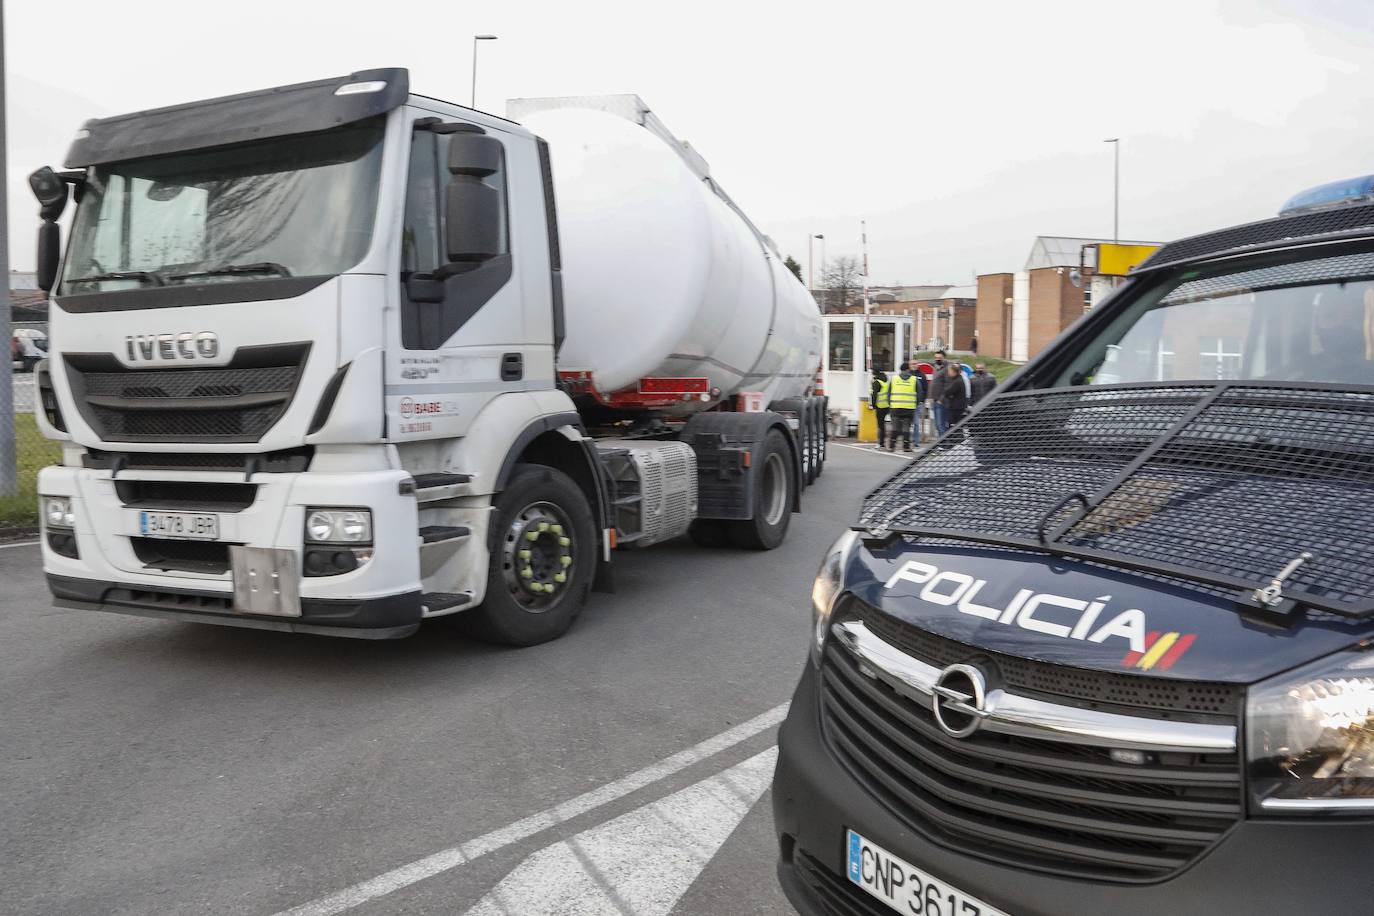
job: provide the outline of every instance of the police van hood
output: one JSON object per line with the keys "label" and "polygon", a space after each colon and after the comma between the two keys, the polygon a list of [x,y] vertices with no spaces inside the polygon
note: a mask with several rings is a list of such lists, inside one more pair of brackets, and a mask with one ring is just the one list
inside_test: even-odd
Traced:
{"label": "police van hood", "polygon": [[990,651],[1068,666],[1172,679],[1251,683],[1342,648],[1374,634],[1374,622],[1313,611],[1282,628],[1248,619],[1237,610],[1234,597],[1223,591],[1117,570],[1100,565],[997,548],[922,545],[916,549],[899,539],[886,547],[856,547],[846,570],[846,590],[868,606],[928,632]]}

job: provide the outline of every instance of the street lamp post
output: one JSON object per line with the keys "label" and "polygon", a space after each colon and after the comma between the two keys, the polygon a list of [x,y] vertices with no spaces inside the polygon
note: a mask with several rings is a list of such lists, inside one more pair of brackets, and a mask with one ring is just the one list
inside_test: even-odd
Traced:
{"label": "street lamp post", "polygon": [[1103,141],[1114,145],[1114,180],[1113,229],[1113,242],[1119,242],[1119,158],[1120,142],[1119,138],[1111,138]]}
{"label": "street lamp post", "polygon": [[476,91],[477,69],[477,50],[479,41],[490,40],[496,40],[497,36],[489,34],[473,35],[473,49],[471,99],[470,107],[475,109],[476,105],[475,99]]}

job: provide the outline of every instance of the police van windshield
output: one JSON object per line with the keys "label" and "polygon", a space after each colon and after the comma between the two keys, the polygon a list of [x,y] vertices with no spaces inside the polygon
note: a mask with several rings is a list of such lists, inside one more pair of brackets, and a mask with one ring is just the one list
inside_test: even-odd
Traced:
{"label": "police van windshield", "polygon": [[61,293],[76,294],[179,285],[237,282],[276,277],[334,275],[348,270],[362,260],[371,241],[380,172],[384,119],[376,118],[326,132],[100,166],[88,172],[64,269]]}
{"label": "police van windshield", "polygon": [[1374,387],[1374,253],[1359,253],[1221,273],[1187,272],[1138,297],[1092,342],[1079,353],[1057,382],[1061,385],[1133,384],[1174,381],[1260,380],[1303,383],[1312,382]]}

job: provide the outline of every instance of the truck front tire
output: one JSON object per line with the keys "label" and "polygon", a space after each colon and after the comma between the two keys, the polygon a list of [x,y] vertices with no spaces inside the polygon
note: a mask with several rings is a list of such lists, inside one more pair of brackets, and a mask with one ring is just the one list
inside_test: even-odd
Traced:
{"label": "truck front tire", "polygon": [[596,534],[591,506],[582,490],[565,474],[553,468],[534,464],[519,464],[503,490],[494,499],[489,539],[490,555],[486,598],[481,606],[459,616],[459,621],[479,638],[514,646],[531,646],[563,636],[585,605],[595,570]]}

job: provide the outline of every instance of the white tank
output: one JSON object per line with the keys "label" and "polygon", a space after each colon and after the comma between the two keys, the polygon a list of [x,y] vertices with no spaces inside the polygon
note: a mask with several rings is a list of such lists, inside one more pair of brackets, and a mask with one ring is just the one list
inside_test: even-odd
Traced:
{"label": "white tank", "polygon": [[[765,402],[803,394],[812,382],[820,360],[821,321],[817,304],[771,246],[715,187],[701,158],[670,135],[634,95],[588,99],[512,100],[509,112],[549,144],[561,239],[566,335],[558,360],[559,371],[588,370],[602,395],[638,390],[640,378],[704,377],[726,397],[744,391],[763,391]],[[713,401],[682,405],[688,410],[709,407]]]}

